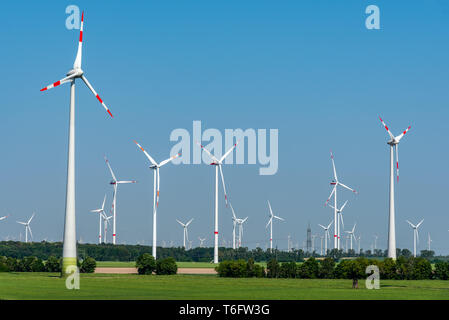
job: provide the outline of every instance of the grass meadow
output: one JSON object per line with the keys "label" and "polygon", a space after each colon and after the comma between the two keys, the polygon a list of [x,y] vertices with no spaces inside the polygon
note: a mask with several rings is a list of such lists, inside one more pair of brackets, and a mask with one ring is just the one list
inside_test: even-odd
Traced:
{"label": "grass meadow", "polygon": [[53,300],[68,299],[104,300],[117,299],[153,299],[168,300],[185,299],[212,300],[216,299],[233,300],[255,300],[264,299],[275,300],[279,299],[286,300],[321,299],[331,300],[336,299],[364,300],[384,299],[388,300],[403,299],[449,299],[449,281],[429,280],[381,280],[381,288],[377,290],[367,290],[362,279],[359,284],[360,289],[352,289],[352,280],[296,279],[220,278],[214,275],[184,275],[162,276],[150,275],[146,276],[119,274],[81,274],[80,290],[66,290],[65,285],[65,280],[60,278],[58,274],[40,273],[0,273],[0,299],[49,299]]}

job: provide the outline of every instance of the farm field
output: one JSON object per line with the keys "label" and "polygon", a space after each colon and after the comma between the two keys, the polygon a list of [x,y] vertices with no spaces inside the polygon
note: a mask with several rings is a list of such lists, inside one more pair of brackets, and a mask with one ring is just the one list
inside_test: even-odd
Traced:
{"label": "farm field", "polygon": [[221,278],[211,275],[195,275],[149,276],[109,274],[81,274],[81,290],[66,290],[63,278],[59,278],[58,274],[38,273],[0,273],[0,299],[86,299],[91,300],[114,299],[159,299],[164,300],[175,299],[223,299],[227,300],[238,299],[256,300],[261,299],[282,299],[289,300],[312,299],[385,299],[389,300],[400,299],[449,299],[449,281],[427,280],[387,280],[381,281],[381,290],[368,290],[364,288],[364,281],[360,281],[360,289],[351,289],[352,280],[294,279]]}
{"label": "farm field", "polygon": [[[126,262],[118,261],[97,261],[97,267],[104,268],[128,268],[135,267],[135,261]],[[179,268],[214,268],[215,266],[214,264],[205,262],[177,262],[178,269]]]}

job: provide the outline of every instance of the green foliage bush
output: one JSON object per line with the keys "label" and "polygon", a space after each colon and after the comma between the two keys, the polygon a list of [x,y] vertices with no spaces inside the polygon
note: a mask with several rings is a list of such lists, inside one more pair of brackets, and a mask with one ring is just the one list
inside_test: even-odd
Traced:
{"label": "green foliage bush", "polygon": [[45,265],[45,271],[48,272],[61,272],[61,270],[62,268],[60,259],[59,259],[54,256],[50,256],[46,262]]}
{"label": "green foliage bush", "polygon": [[215,269],[220,277],[230,277],[239,278],[246,277],[247,275],[247,263],[242,259],[238,259],[240,260],[232,261],[224,261],[219,264]]}
{"label": "green foliage bush", "polygon": [[267,277],[270,278],[278,278],[280,275],[280,266],[278,262],[275,258],[272,258],[267,264]]}
{"label": "green foliage bush", "polygon": [[449,280],[449,262],[444,262],[440,261],[435,263],[435,271],[434,275],[436,279],[443,280]]}
{"label": "green foliage bush", "polygon": [[148,253],[144,253],[137,258],[136,263],[136,267],[138,270],[138,274],[145,275],[150,275],[155,271],[156,267],[156,262],[153,256]]}
{"label": "green foliage bush", "polygon": [[298,266],[297,271],[297,277],[299,278],[310,279],[314,279],[319,277],[319,271],[320,267],[318,261],[313,257],[310,258],[305,261],[305,262]]}
{"label": "green foliage bush", "polygon": [[177,269],[178,269],[176,262],[173,257],[167,257],[169,258],[161,259],[157,260],[156,265],[156,274],[161,275],[172,275],[177,273]]}
{"label": "green foliage bush", "polygon": [[279,272],[279,276],[282,278],[296,278],[297,270],[297,266],[296,262],[292,261],[293,262],[285,262],[281,264]]}
{"label": "green foliage bush", "polygon": [[80,268],[80,273],[94,273],[95,271],[96,266],[96,262],[94,258],[90,257],[86,257],[81,263]]}

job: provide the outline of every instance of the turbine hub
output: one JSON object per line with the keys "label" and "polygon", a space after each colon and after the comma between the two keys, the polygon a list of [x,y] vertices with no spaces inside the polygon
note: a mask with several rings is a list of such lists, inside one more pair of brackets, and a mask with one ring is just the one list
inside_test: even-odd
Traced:
{"label": "turbine hub", "polygon": [[81,77],[84,73],[82,69],[80,68],[73,68],[75,69],[71,69],[67,74],[67,76],[75,75],[76,78]]}

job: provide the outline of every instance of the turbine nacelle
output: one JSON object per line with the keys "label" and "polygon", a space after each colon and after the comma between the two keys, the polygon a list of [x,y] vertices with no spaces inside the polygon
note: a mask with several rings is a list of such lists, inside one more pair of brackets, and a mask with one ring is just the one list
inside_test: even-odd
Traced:
{"label": "turbine nacelle", "polygon": [[84,71],[80,68],[73,68],[75,69],[71,69],[66,75],[69,76],[67,77],[72,76],[72,78],[81,78],[81,77],[84,73]]}

